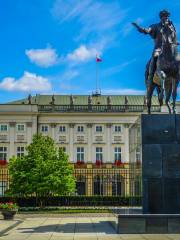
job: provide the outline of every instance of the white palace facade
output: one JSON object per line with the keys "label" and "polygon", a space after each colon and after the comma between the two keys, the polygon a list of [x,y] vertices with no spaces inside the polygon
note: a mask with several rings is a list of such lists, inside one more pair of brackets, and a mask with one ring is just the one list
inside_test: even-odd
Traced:
{"label": "white palace facade", "polygon": [[[146,112],[145,100],[144,96],[113,96],[95,95],[91,96],[85,95],[37,95],[35,96],[29,96],[28,98],[0,105],[0,161],[8,161],[14,155],[20,156],[25,154],[27,145],[31,143],[34,134],[39,133],[50,136],[55,140],[57,147],[61,147],[69,156],[70,161],[74,166],[76,178],[79,183],[78,187],[78,194],[95,195],[118,195],[118,190],[121,195],[125,190],[127,195],[129,190],[121,186],[113,190],[112,184],[107,187],[96,185],[94,181],[97,181],[103,174],[102,169],[110,171],[109,175],[114,171],[128,168],[129,158],[129,126],[134,123],[141,113]],[[159,113],[160,110],[156,96],[153,98],[152,111]],[[123,174],[116,172],[115,175],[119,174],[121,179]],[[3,163],[1,168],[4,168]],[[0,184],[3,184],[3,179]],[[113,177],[111,176],[111,183]]]}

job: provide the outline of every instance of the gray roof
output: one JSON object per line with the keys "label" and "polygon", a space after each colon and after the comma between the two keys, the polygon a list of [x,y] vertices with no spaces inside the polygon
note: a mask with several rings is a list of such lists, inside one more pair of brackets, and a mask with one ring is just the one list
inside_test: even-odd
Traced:
{"label": "gray roof", "polygon": [[[107,98],[110,97],[111,99],[111,104],[114,105],[125,105],[125,98],[127,99],[128,105],[144,105],[144,98],[146,98],[142,95],[102,95],[98,96],[92,96],[92,104],[95,105],[107,105]],[[37,96],[32,96],[31,104],[44,105],[51,105],[53,95],[35,95]],[[54,95],[55,102],[53,103],[56,105],[70,105],[70,99],[71,95]],[[88,95],[73,95],[74,101],[74,105],[87,105],[88,103]],[[28,96],[27,98],[18,100],[16,101],[6,103],[8,104],[28,104]],[[152,99],[152,105],[159,105],[157,96],[153,96]]]}

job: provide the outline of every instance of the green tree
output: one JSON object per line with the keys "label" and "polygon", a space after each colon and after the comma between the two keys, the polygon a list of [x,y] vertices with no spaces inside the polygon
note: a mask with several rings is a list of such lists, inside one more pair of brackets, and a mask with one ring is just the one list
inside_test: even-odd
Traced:
{"label": "green tree", "polygon": [[39,200],[40,198],[55,195],[69,195],[75,191],[75,180],[73,176],[73,168],[70,164],[68,160],[68,156],[60,149],[58,150],[53,139],[47,136],[43,136],[40,134],[34,136],[31,144],[27,146],[27,154],[22,157],[11,157],[9,165],[10,181],[10,185],[9,192],[14,195],[19,195],[24,196],[35,195]]}

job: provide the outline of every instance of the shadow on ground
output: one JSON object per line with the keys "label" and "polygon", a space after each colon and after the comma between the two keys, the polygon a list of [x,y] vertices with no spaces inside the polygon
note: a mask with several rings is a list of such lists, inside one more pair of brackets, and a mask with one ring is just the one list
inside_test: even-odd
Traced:
{"label": "shadow on ground", "polygon": [[91,223],[74,223],[60,224],[48,225],[31,228],[17,228],[19,229],[16,229],[22,233],[44,233],[48,232],[67,233],[75,233],[73,232],[80,233],[94,233],[98,232],[99,233],[112,234],[116,234],[115,230],[112,227],[108,221],[99,221],[101,222]]}

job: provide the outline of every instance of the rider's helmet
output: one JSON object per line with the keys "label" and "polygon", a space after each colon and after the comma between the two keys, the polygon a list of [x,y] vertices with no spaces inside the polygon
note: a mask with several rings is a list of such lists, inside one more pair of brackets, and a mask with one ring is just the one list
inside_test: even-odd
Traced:
{"label": "rider's helmet", "polygon": [[170,12],[169,11],[164,9],[165,10],[160,11],[159,16],[160,18],[165,17],[170,17]]}

